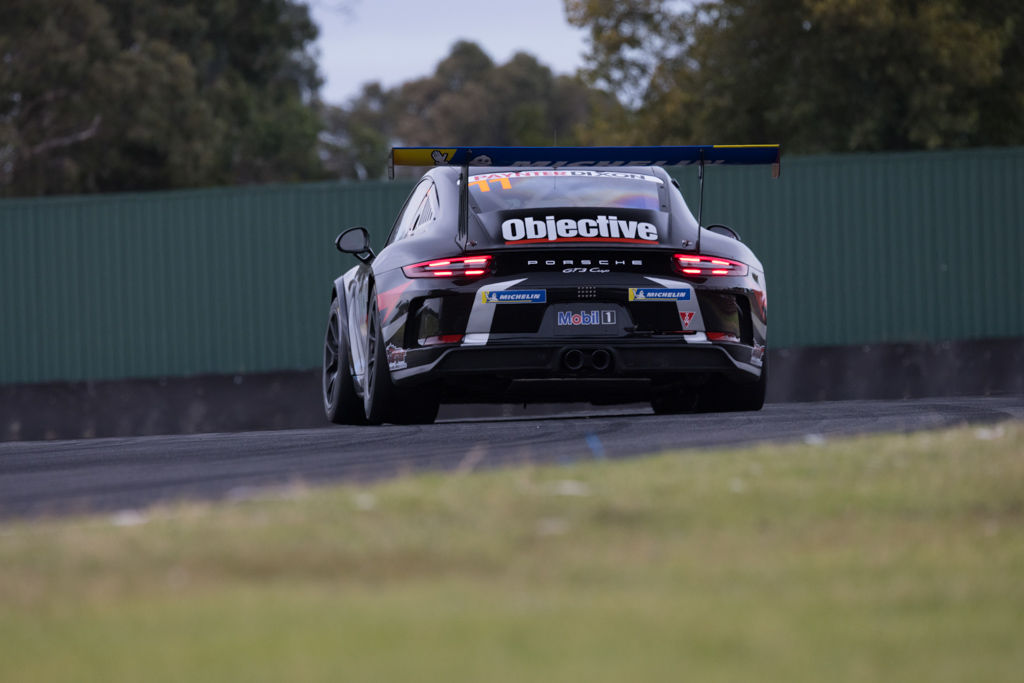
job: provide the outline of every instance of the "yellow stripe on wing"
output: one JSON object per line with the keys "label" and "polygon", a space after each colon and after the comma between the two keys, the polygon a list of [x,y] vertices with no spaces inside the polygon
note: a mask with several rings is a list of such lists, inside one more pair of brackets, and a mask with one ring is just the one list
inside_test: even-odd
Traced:
{"label": "yellow stripe on wing", "polygon": [[450,164],[456,148],[393,148],[392,153],[393,165],[412,166],[423,166],[446,165]]}

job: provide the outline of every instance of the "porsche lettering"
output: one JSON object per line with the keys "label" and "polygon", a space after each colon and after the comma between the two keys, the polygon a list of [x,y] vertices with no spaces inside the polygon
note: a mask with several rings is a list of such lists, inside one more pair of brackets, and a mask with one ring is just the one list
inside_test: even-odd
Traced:
{"label": "porsche lettering", "polygon": [[643,266],[643,259],[547,259],[543,260],[533,259],[528,259],[526,265],[531,266],[542,265],[552,267],[556,266],[577,267],[612,266]]}

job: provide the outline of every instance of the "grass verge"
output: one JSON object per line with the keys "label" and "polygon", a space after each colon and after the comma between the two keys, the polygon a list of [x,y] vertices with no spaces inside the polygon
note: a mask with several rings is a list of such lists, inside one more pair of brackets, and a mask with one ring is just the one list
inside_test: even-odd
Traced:
{"label": "grass verge", "polygon": [[705,681],[1018,681],[1024,661],[1024,424],[1008,423],[938,432],[713,452],[679,452],[648,458],[478,473],[413,476],[370,486],[301,490],[233,503],[166,506],[135,515],[10,522],[0,525],[0,681],[350,680],[355,681],[608,681],[681,679]]}

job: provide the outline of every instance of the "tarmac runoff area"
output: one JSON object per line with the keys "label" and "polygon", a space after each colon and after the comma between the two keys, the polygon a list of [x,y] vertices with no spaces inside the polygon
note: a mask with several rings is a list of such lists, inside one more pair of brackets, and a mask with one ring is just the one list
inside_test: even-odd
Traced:
{"label": "tarmac runoff area", "polygon": [[421,470],[466,470],[529,463],[567,463],[582,460],[639,456],[673,449],[710,449],[760,442],[819,442],[841,436],[883,432],[902,433],[967,424],[985,424],[1024,419],[1024,394],[1003,396],[893,400],[863,400],[768,404],[761,412],[693,415],[655,416],[648,409],[602,410],[537,417],[472,418],[451,419],[423,426],[346,427],[250,432],[0,443],[0,517],[22,517],[82,512],[136,510],[158,502],[234,498],[279,487],[380,479]]}

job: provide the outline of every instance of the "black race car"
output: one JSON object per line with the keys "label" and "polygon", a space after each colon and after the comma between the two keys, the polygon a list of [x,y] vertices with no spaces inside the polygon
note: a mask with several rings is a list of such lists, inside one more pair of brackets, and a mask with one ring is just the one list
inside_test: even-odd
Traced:
{"label": "black race car", "polygon": [[587,401],[597,405],[649,400],[656,413],[761,409],[766,391],[766,290],[763,266],[732,229],[724,226],[701,227],[663,166],[698,164],[702,189],[704,164],[772,164],[778,174],[779,145],[733,146],[564,148],[394,148],[392,165],[435,165],[414,187],[379,254],[372,251],[365,228],[351,228],[336,238],[336,247],[361,261],[334,282],[324,349],[322,393],[327,418],[334,423],[430,423],[436,418],[439,403]]}

